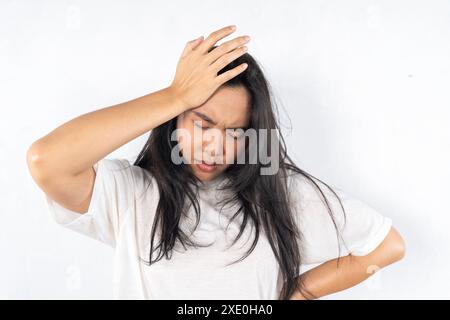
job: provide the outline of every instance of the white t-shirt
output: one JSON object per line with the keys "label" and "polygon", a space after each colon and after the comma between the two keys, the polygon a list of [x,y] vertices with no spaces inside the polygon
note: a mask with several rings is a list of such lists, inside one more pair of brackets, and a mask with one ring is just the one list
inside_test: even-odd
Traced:
{"label": "white t-shirt", "polygon": [[[239,259],[247,251],[253,240],[253,225],[249,223],[239,241],[230,248],[231,242],[239,231],[242,214],[226,228],[228,222],[236,207],[226,207],[222,212],[216,204],[223,194],[216,189],[224,180],[219,178],[199,188],[199,202],[201,209],[200,223],[192,236],[197,243],[213,245],[199,248],[187,247],[187,252],[178,242],[169,261],[165,258],[149,266],[141,260],[149,261],[150,233],[159,198],[159,191],[155,180],[149,172],[132,164],[126,159],[103,159],[94,165],[96,176],[92,197],[87,214],[82,214],[66,209],[46,195],[48,207],[53,218],[58,224],[103,242],[114,248],[114,298],[119,299],[278,299],[282,284],[279,267],[268,241],[263,231],[253,252],[241,262],[226,265]],[[301,244],[302,265],[321,263],[338,257],[338,245],[341,249],[340,256],[351,254],[356,255],[366,255],[376,248],[387,235],[392,224],[391,219],[382,215],[367,204],[350,196],[338,188],[332,187],[341,197],[346,213],[346,225],[338,203],[325,186],[320,185],[330,201],[344,242],[338,242],[334,226],[327,210],[316,190],[304,177],[298,174],[289,175],[289,194],[292,200],[296,221],[303,237]],[[195,212],[191,206],[192,219],[182,219],[181,228],[186,231],[192,230],[195,222]]]}

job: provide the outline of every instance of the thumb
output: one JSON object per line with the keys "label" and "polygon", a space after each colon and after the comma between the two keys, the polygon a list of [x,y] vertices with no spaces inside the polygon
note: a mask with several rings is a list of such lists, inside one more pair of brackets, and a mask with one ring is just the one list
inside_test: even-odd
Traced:
{"label": "thumb", "polygon": [[200,36],[199,38],[192,40],[188,42],[187,43],[182,53],[181,57],[187,56],[186,55],[197,47],[203,40],[203,36]]}
{"label": "thumb", "polygon": [[203,36],[200,36],[200,37],[194,40],[190,41],[191,49],[192,50],[194,50],[203,40]]}

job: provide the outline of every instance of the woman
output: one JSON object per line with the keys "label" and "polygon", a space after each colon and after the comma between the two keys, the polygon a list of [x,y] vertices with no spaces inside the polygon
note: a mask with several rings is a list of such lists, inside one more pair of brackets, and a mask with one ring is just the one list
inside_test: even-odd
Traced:
{"label": "woman", "polygon": [[[28,151],[27,160],[31,175],[44,192],[53,217],[61,225],[99,240],[115,248],[115,298],[143,299],[313,299],[351,287],[369,277],[374,266],[378,269],[401,259],[405,251],[404,241],[392,225],[391,219],[383,216],[366,204],[323,182],[298,168],[288,156],[274,113],[269,87],[258,64],[246,51],[247,37],[237,37],[216,47],[217,42],[235,31],[235,27],[229,26],[187,43],[178,63],[175,76],[170,86],[130,101],[82,115],[62,125],[32,144]],[[150,137],[133,165],[124,159],[105,159],[113,150],[151,130]],[[299,272],[302,265],[319,264],[306,272]]]}

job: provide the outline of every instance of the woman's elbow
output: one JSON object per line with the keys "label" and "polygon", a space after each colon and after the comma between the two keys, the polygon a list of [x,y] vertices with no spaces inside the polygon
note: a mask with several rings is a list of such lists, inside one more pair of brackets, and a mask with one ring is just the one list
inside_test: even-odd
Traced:
{"label": "woman's elbow", "polygon": [[365,256],[360,256],[359,259],[364,263],[368,265],[376,265],[381,268],[396,262],[404,258],[406,251],[406,245],[404,239],[394,227],[391,227],[390,231],[380,245],[372,252]]}
{"label": "woman's elbow", "polygon": [[403,238],[396,229],[392,227],[390,233],[392,233],[392,238],[393,238],[391,246],[392,246],[393,255],[395,260],[396,261],[400,260],[404,258],[406,254],[406,246],[405,242]]}
{"label": "woman's elbow", "polygon": [[390,231],[383,242],[380,247],[380,256],[383,261],[384,259],[384,265],[388,265],[396,262],[403,259],[406,254],[406,246],[405,242],[403,238],[397,230],[392,226]]}

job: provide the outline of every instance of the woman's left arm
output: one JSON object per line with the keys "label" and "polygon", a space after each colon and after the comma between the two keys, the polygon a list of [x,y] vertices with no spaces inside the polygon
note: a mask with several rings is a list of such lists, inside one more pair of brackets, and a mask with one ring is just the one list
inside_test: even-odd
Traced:
{"label": "woman's left arm", "polygon": [[357,256],[351,255],[340,257],[339,266],[337,266],[337,258],[326,262],[304,273],[304,284],[307,290],[315,296],[313,297],[306,297],[296,290],[289,300],[302,300],[318,298],[352,287],[365,280],[369,277],[376,271],[403,258],[405,254],[405,244],[403,239],[393,226],[389,233],[380,245],[370,253],[364,256]]}

